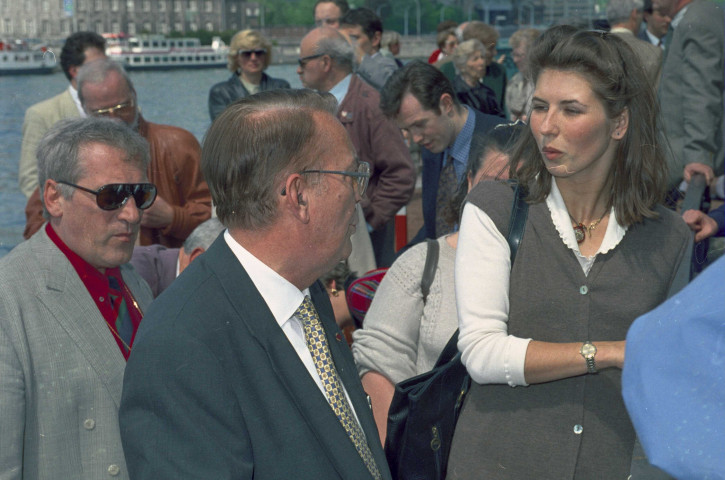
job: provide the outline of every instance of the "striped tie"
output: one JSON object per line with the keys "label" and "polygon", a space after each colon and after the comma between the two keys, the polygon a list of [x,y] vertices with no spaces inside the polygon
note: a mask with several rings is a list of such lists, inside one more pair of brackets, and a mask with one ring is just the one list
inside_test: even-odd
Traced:
{"label": "striped tie", "polygon": [[354,415],[342,388],[341,383],[329,350],[324,330],[309,296],[306,296],[294,315],[302,321],[306,341],[318,374],[321,379],[329,403],[354,445],[358,453],[373,477],[378,480],[382,478],[368,445],[363,431]]}

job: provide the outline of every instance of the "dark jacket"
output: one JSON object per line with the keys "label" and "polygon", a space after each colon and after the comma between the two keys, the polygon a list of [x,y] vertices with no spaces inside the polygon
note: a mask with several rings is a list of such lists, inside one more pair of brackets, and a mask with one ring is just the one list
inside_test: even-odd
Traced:
{"label": "dark jacket", "polygon": [[[132,477],[139,480],[170,478],[197,479],[330,479],[369,480],[371,476],[335,414],[304,366],[249,276],[221,235],[208,250],[193,262],[153,304],[144,317],[125,373],[120,415],[121,434],[128,467]],[[357,374],[352,355],[338,327],[326,292],[319,282],[310,287],[310,294],[324,329],[334,363],[357,415],[383,479],[391,479],[368,401]]]}
{"label": "dark jacket", "polygon": [[[208,101],[209,114],[212,121],[229,105],[236,100],[249,96],[250,94],[239,79],[238,74],[234,73],[227,81],[221,82],[216,84],[210,89]],[[272,89],[290,88],[290,84],[286,80],[271,77],[263,72],[259,91],[274,90]]]}
{"label": "dark jacket", "polygon": [[337,116],[347,131],[360,161],[364,161],[370,163],[371,173],[369,185],[364,198],[361,203],[366,221],[374,230],[378,230],[393,218],[398,210],[407,204],[412,196],[415,186],[416,175],[409,151],[400,130],[393,121],[385,117],[379,107],[380,97],[376,90],[357,75],[353,75],[348,91],[339,107]]}
{"label": "dark jacket", "polygon": [[467,84],[459,74],[454,78],[453,87],[458,97],[459,101],[483,113],[503,117],[505,116],[497,101],[495,93],[491,88],[485,85],[480,81],[477,82],[476,86],[472,87]]}

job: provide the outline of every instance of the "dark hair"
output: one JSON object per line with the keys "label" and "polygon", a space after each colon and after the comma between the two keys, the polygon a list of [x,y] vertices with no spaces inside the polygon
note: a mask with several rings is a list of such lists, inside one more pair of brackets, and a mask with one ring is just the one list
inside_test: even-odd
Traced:
{"label": "dark hair", "polygon": [[455,106],[459,107],[460,103],[450,81],[439,69],[422,61],[416,60],[408,63],[393,73],[388,79],[380,92],[380,107],[383,113],[389,118],[395,117],[399,112],[402,99],[405,94],[410,93],[415,97],[424,109],[434,111],[437,115],[441,115],[440,104],[441,96],[446,93],[450,95]]}
{"label": "dark hair", "polygon": [[313,8],[313,12],[315,11],[317,6],[321,3],[332,3],[336,5],[340,10],[343,16],[349,9],[349,3],[345,0],[317,0]]}
{"label": "dark hair", "polygon": [[337,103],[333,95],[309,90],[280,89],[261,92],[234,102],[213,122],[204,139],[201,157],[201,166],[204,177],[208,184],[218,217],[223,224],[231,228],[256,229],[269,225],[275,220],[277,213],[277,196],[283,188],[284,178],[295,171],[299,171],[313,164],[317,157],[317,152],[325,146],[320,144],[314,113],[335,114]]}
{"label": "dark hair", "polygon": [[70,35],[66,40],[61,50],[60,61],[63,72],[69,81],[72,79],[70,72],[71,66],[81,66],[85,60],[85,50],[89,48],[96,48],[105,54],[106,40],[100,35],[94,32],[83,31]]}
{"label": "dark hair", "polygon": [[468,178],[475,178],[483,168],[487,171],[491,169],[490,177],[501,178],[506,172],[506,166],[498,171],[493,171],[491,166],[484,165],[484,159],[489,153],[494,152],[505,154],[510,156],[518,139],[527,128],[521,121],[509,124],[499,124],[484,134],[474,134],[471,141],[466,169],[457,189],[444,213],[446,222],[450,225],[454,225],[459,222],[468,192]]}
{"label": "dark hair", "polygon": [[340,21],[340,25],[359,25],[365,34],[369,39],[373,38],[376,32],[383,33],[383,26],[379,17],[371,10],[364,7],[351,9],[343,15]]}
{"label": "dark hair", "polygon": [[[627,131],[617,147],[608,185],[608,204],[614,207],[618,223],[626,227],[657,215],[653,207],[664,199],[667,179],[667,169],[663,147],[665,141],[659,131],[659,111],[654,90],[636,56],[627,44],[615,35],[594,31],[571,32],[572,27],[556,27],[544,33],[529,54],[529,70],[535,85],[542,71],[549,69],[573,72],[586,78],[594,94],[602,103],[608,118],[613,119],[628,110],[629,120]],[[520,139],[511,159],[510,176],[515,176],[529,188],[528,202],[542,202],[550,192],[551,176],[544,164],[531,129],[527,129]]]}

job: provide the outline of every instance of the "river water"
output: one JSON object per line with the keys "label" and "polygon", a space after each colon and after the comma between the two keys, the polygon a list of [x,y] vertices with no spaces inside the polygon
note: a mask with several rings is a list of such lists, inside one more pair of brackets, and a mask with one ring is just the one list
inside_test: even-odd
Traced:
{"label": "river water", "polygon": [[[0,257],[22,241],[22,233],[25,223],[24,209],[26,201],[18,186],[18,165],[22,136],[22,124],[25,112],[29,106],[60,93],[69,85],[62,71],[49,75],[0,76]],[[129,73],[136,89],[139,103],[146,119],[155,123],[174,125],[187,129],[201,142],[210,124],[207,105],[208,92],[213,84],[226,80],[230,74],[226,69],[185,70]],[[301,84],[295,71],[296,65],[272,65],[266,70],[270,76],[287,79],[293,88],[300,88]]]}

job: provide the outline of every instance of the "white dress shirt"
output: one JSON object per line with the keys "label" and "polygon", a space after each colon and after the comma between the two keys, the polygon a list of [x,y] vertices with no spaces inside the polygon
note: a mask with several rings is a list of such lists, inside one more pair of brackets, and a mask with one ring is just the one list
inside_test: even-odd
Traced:
{"label": "white dress shirt", "polygon": [[[327,395],[307,345],[301,320],[293,315],[308,294],[310,289],[300,290],[248,251],[231,236],[227,229],[224,234],[225,241],[249,276],[270,310],[285,335],[310,375],[327,400]],[[351,408],[357,419],[357,415],[344,384],[340,382]]]}

